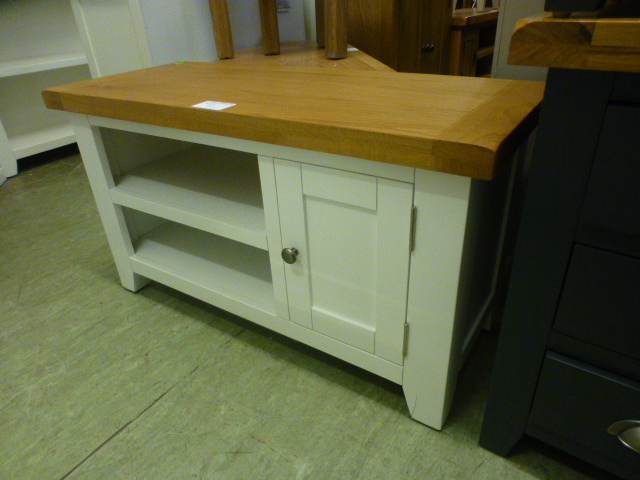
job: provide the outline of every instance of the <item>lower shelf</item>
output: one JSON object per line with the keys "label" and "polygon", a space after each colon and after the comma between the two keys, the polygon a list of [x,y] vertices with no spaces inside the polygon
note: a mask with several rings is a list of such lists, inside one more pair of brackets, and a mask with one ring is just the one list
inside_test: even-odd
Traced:
{"label": "lower shelf", "polygon": [[135,254],[130,259],[134,272],[172,287],[237,314],[242,315],[237,306],[242,305],[275,316],[275,303],[268,252],[186,226],[170,222],[147,234],[134,244]]}
{"label": "lower shelf", "polygon": [[43,128],[18,135],[13,136],[9,138],[11,149],[14,153],[15,157],[18,159],[44,152],[56,148],[71,144],[75,142],[74,132],[70,126],[66,124],[60,124]]}
{"label": "lower shelf", "polygon": [[134,244],[136,252],[130,259],[134,272],[211,304],[362,368],[398,384],[402,384],[403,367],[304,327],[277,317],[269,263],[268,252],[186,226],[170,223],[150,232]]}
{"label": "lower shelf", "polygon": [[11,60],[0,61],[0,77],[4,77],[34,73],[79,65],[87,64],[87,56],[82,52],[70,52],[61,54],[22,58]]}

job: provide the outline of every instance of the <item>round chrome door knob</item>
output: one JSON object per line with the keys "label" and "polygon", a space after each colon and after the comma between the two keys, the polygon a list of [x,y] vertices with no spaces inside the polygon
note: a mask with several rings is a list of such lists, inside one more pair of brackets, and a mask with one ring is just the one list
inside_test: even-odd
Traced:
{"label": "round chrome door knob", "polygon": [[281,253],[281,255],[284,261],[289,264],[292,264],[296,262],[297,257],[299,253],[297,249],[295,248],[284,248]]}
{"label": "round chrome door knob", "polygon": [[615,423],[609,426],[608,433],[617,436],[622,444],[629,448],[637,453],[640,453],[640,421],[636,420],[623,420]]}

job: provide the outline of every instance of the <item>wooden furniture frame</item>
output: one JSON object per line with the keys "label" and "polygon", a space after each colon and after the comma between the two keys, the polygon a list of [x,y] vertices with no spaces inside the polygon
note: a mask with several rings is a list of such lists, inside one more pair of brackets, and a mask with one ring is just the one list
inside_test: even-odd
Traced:
{"label": "wooden furniture frame", "polygon": [[268,67],[245,68],[221,61],[214,64],[188,63],[156,67],[44,91],[47,106],[71,112],[83,158],[123,286],[135,292],[154,279],[402,385],[412,417],[440,430],[452,402],[458,371],[491,308],[512,156],[533,128],[543,86],[539,83],[402,74],[388,72]]}

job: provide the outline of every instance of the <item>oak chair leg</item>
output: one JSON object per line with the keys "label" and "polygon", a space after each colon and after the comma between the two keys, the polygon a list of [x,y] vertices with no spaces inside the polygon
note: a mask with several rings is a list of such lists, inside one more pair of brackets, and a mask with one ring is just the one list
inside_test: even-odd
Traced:
{"label": "oak chair leg", "polygon": [[233,43],[227,0],[209,0],[215,40],[219,59],[234,58],[234,50]]}
{"label": "oak chair leg", "polygon": [[348,6],[347,0],[324,0],[325,43],[326,57],[330,59],[343,59],[347,57],[347,28]]}
{"label": "oak chair leg", "polygon": [[276,0],[259,0],[262,29],[263,45],[263,50],[265,55],[276,55],[280,53],[279,32],[277,10],[277,4]]}

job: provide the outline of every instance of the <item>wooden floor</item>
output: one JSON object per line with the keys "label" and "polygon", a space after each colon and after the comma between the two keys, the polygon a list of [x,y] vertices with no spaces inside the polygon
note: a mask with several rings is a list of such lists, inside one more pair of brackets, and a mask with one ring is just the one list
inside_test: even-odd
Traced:
{"label": "wooden floor", "polygon": [[135,295],[121,288],[79,156],[73,154],[23,172],[0,187],[0,479],[5,480],[149,479],[158,480],[348,479],[577,480],[609,478],[602,472],[533,441],[524,441],[509,460],[497,456],[477,446],[496,334],[484,334],[463,372],[450,419],[440,433],[411,420],[400,387],[154,283]]}

